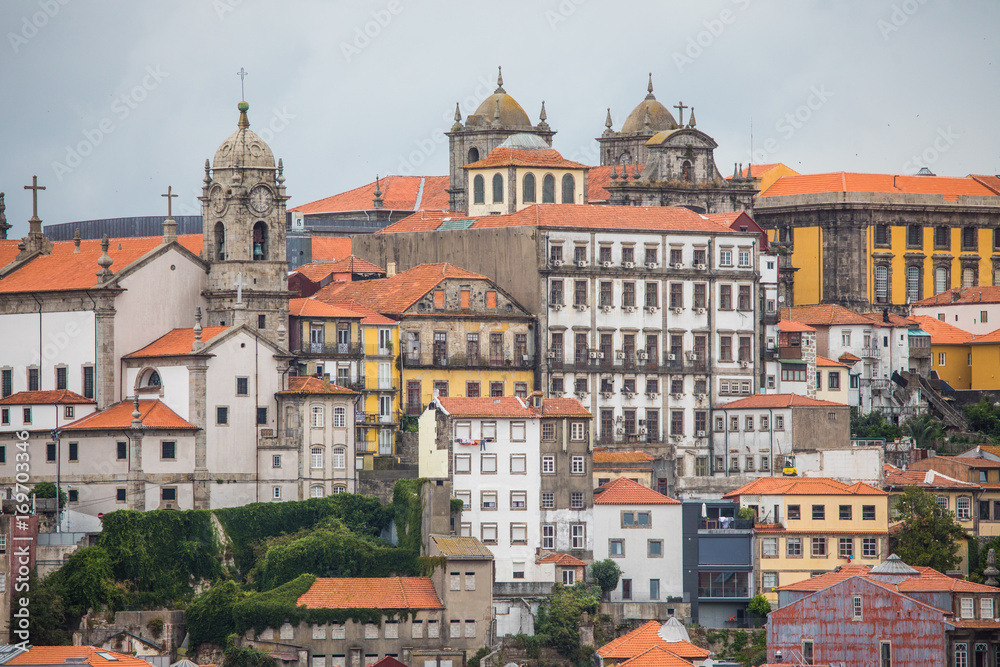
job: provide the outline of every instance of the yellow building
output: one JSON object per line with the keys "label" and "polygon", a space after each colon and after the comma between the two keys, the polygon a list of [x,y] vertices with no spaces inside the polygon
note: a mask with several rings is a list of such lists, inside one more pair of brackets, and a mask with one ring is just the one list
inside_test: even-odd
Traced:
{"label": "yellow building", "polygon": [[418,416],[434,396],[517,396],[526,399],[535,386],[535,326],[533,316],[488,278],[448,264],[425,264],[383,279],[329,285],[315,296],[319,300],[337,305],[349,303],[376,311],[398,325],[398,340],[394,339],[393,376],[400,375],[398,387],[404,390],[403,413]]}
{"label": "yellow building", "polygon": [[[918,315],[910,317],[919,323],[921,329],[930,335],[931,343],[931,370],[937,372],[939,378],[957,390],[966,390],[979,387],[973,386],[974,349],[971,344],[974,336],[966,331],[928,315]],[[991,369],[981,369],[983,374],[992,373]],[[989,345],[981,348],[985,354],[989,349]]]}
{"label": "yellow building", "polygon": [[587,204],[587,166],[565,159],[539,136],[532,134],[516,134],[511,136],[485,158],[465,166],[469,199],[466,213],[471,216],[512,213],[538,203]]}
{"label": "yellow building", "polygon": [[850,390],[850,365],[818,355],[816,355],[816,399],[851,405],[849,398]]}
{"label": "yellow building", "polygon": [[833,303],[862,310],[908,304],[957,286],[1000,285],[1000,230],[994,227],[1000,208],[1000,195],[976,177],[953,178],[928,175],[911,176],[838,172],[833,173],[783,176],[755,199],[755,220],[769,232],[769,238],[783,247],[780,286],[786,305]]}
{"label": "yellow building", "polygon": [[888,493],[860,482],[850,485],[828,478],[798,478],[762,477],[723,496],[754,510],[758,518],[754,527],[756,588],[766,596],[773,607],[777,607],[778,597],[775,588],[807,579],[819,572],[831,571],[840,566],[852,563],[877,565],[886,554],[888,535]]}
{"label": "yellow building", "polygon": [[971,342],[971,355],[972,389],[984,390],[995,389],[1000,389],[1000,329],[983,336],[975,337]]}
{"label": "yellow building", "polygon": [[958,495],[948,507],[955,515],[957,520],[970,534],[982,537],[992,537],[1000,535],[1000,455],[1000,449],[987,446],[980,446],[959,456],[933,456],[910,464],[909,471],[934,471],[954,479],[974,484],[979,489],[978,493],[968,492]]}
{"label": "yellow building", "polygon": [[665,495],[666,487],[666,479],[656,480],[657,484],[662,481],[662,485],[654,485],[654,470],[653,465],[655,457],[645,452],[636,450],[610,450],[605,447],[596,447],[592,453],[593,475],[594,488],[600,487],[620,477],[626,477],[649,488],[654,488]]}

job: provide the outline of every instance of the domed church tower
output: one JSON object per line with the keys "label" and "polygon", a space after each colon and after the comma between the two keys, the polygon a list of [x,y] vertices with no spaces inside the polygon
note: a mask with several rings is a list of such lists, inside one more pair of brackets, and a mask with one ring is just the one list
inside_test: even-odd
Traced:
{"label": "domed church tower", "polygon": [[646,96],[631,112],[619,132],[613,131],[610,109],[608,111],[605,124],[606,128],[601,137],[596,138],[600,145],[600,165],[621,165],[646,164],[648,157],[646,142],[657,132],[680,128],[671,112],[653,96],[652,76],[650,72]]}
{"label": "domed church tower", "polygon": [[273,153],[261,137],[249,129],[248,104],[244,100],[237,105],[240,113],[237,130],[220,145],[211,164],[206,159],[202,200],[203,210],[203,239],[202,258],[210,264],[206,290],[208,326],[249,324],[280,345],[285,346],[288,300],[286,242],[286,200],[283,166],[279,160],[276,170]]}
{"label": "domed church tower", "polygon": [[523,108],[514,98],[507,94],[503,86],[502,71],[498,69],[497,89],[479,105],[474,114],[467,116],[464,126],[459,108],[456,102],[455,122],[450,131],[446,133],[449,138],[450,156],[450,181],[449,192],[450,209],[454,211],[465,211],[468,203],[464,166],[485,158],[509,137],[515,134],[525,133],[539,136],[550,148],[555,132],[547,123],[544,100],[541,107],[539,124],[533,126]]}

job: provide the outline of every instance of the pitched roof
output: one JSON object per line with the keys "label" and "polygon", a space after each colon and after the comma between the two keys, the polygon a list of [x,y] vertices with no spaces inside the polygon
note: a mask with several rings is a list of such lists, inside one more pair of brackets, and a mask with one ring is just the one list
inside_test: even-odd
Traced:
{"label": "pitched roof", "polygon": [[818,174],[807,174],[781,177],[760,196],[765,197],[838,192],[858,192],[941,195],[947,197],[962,195],[995,196],[997,195],[982,183],[970,177],[911,176],[887,174],[871,174],[844,172],[833,172]]}
{"label": "pitched roof", "polygon": [[801,332],[816,331],[815,328],[803,323],[791,320],[781,319],[778,324],[778,330],[786,332]]}
{"label": "pitched roof", "polygon": [[709,656],[710,652],[686,641],[666,642],[659,635],[661,623],[654,620],[646,623],[633,631],[615,639],[599,648],[597,652],[603,659],[627,659],[635,657],[644,653],[654,646],[658,646],[665,649],[671,653],[686,659],[703,659]]}
{"label": "pitched roof", "polygon": [[289,379],[289,388],[278,393],[283,395],[304,394],[343,394],[352,395],[356,393],[352,390],[336,384],[331,384],[327,381],[313,376],[291,376]]}
{"label": "pitched roof", "polygon": [[932,345],[959,345],[971,342],[975,337],[974,335],[953,325],[946,323],[928,315],[915,315],[910,318],[917,322],[922,330],[926,332],[930,335]]}
{"label": "pitched roof", "polygon": [[308,298],[294,298],[289,300],[289,316],[300,317],[325,317],[348,318],[363,318],[362,314],[345,307],[331,304],[310,297]]}
{"label": "pitched roof", "polygon": [[1000,175],[970,175],[970,177],[982,184],[998,195],[1000,195]]}
{"label": "pitched roof", "polygon": [[317,578],[311,587],[297,599],[297,605],[312,609],[358,608],[379,609],[440,609],[444,608],[434,588],[430,577],[386,577],[382,578]]}
{"label": "pitched roof", "polygon": [[[172,330],[141,349],[126,355],[124,358],[144,358],[174,356],[184,356],[193,354],[192,350],[195,339],[194,328],[178,328]],[[226,326],[206,327],[202,329],[201,339],[202,343],[206,343],[228,329],[227,325]]]}
{"label": "pitched roof", "polygon": [[493,559],[493,553],[478,538],[465,536],[443,535],[430,535],[431,539],[444,556],[463,558],[478,558]]}
{"label": "pitched roof", "polygon": [[591,418],[592,416],[585,406],[576,398],[547,398],[542,400],[542,417],[576,417]]}
{"label": "pitched roof", "polygon": [[149,667],[149,663],[136,657],[92,646],[32,646],[28,650],[17,655],[6,662],[7,665],[46,666],[68,664],[86,664],[95,667]]}
{"label": "pitched roof", "polygon": [[317,300],[333,303],[349,300],[354,300],[382,314],[401,314],[445,279],[480,280],[490,280],[485,276],[474,273],[448,263],[421,264],[391,277],[346,283],[334,283],[326,286],[313,295]]}
{"label": "pitched roof", "polygon": [[[610,194],[606,187],[611,183],[611,175],[612,165],[589,166],[588,179],[588,198],[590,203],[608,202],[610,198]],[[643,163],[638,165],[630,165],[630,174],[636,166],[641,174],[645,166]],[[616,173],[620,173],[620,170],[616,164]]]}
{"label": "pitched roof", "polygon": [[1000,286],[974,286],[972,287],[957,287],[949,289],[911,304],[914,307],[918,307],[942,305],[957,305],[987,303],[1000,303]]}
{"label": "pitched roof", "polygon": [[311,253],[313,261],[330,261],[343,259],[351,254],[352,241],[350,237],[320,236],[315,235],[311,237]]}
{"label": "pitched roof", "polygon": [[595,491],[593,503],[597,505],[655,505],[682,504],[677,500],[673,499],[645,486],[625,477],[620,477],[605,484]]}
{"label": "pitched roof", "polygon": [[557,565],[577,567],[586,566],[586,563],[577,557],[570,554],[560,553],[551,553],[537,560],[535,564],[544,564],[553,563]]}
{"label": "pitched roof", "polygon": [[471,169],[512,166],[527,167],[542,167],[566,169],[589,169],[586,165],[566,159],[555,149],[531,149],[506,147],[500,146],[491,151],[488,156],[478,161],[463,166],[466,170]]}
{"label": "pitched roof", "polygon": [[663,647],[657,645],[650,648],[636,656],[618,664],[618,667],[690,667],[692,662],[682,658]]}
{"label": "pitched roof", "polygon": [[793,393],[781,393],[777,394],[759,394],[717,405],[718,408],[731,409],[774,408],[803,407],[842,407],[843,404],[825,400],[816,399]]}
{"label": "pitched roof", "polygon": [[[449,205],[449,196],[446,190],[450,185],[450,176],[410,176],[390,175],[379,179],[378,184],[382,193],[383,209],[416,211],[422,209],[448,210]],[[356,188],[315,201],[295,206],[287,210],[310,214],[373,210],[374,206],[375,190],[376,183],[374,181]]]}
{"label": "pitched roof", "polygon": [[976,337],[969,342],[972,344],[984,344],[1000,342],[1000,328],[990,332]]}
{"label": "pitched roof", "polygon": [[823,356],[817,355],[816,360],[816,367],[836,367],[851,368],[848,364],[833,360]]}
{"label": "pitched roof", "polygon": [[[715,233],[722,231],[738,233],[706,217],[682,207],[647,207],[565,204],[534,204],[511,214],[482,216],[477,218],[454,214],[447,219],[436,222],[425,219],[421,212],[381,229],[378,233],[391,233],[415,231],[429,231],[451,227],[480,229],[485,228],[514,227],[567,228],[668,231]],[[411,218],[416,218],[420,225],[420,229],[413,229]],[[458,225],[463,220],[467,225]]]}
{"label": "pitched roof", "polygon": [[[544,417],[590,417],[590,414],[576,398],[559,399],[543,399],[541,412],[527,402],[515,396],[495,397],[449,397],[436,397],[437,403],[452,417],[480,417],[523,418],[528,419]],[[548,411],[545,406],[551,402],[558,402]]]}
{"label": "pitched roof", "polygon": [[861,577],[891,590],[895,590],[901,593],[930,592],[969,592],[996,593],[996,588],[961,579],[952,578],[930,567],[918,566],[910,568],[916,572],[910,575],[895,575],[890,571],[887,575],[902,578],[894,581],[880,576],[877,569],[868,565],[850,564],[841,567],[836,571],[827,572],[804,580],[779,587],[778,591],[816,592],[855,576]]}
{"label": "pitched roof", "polygon": [[955,479],[934,470],[901,470],[897,468],[885,469],[885,486],[898,488],[912,486],[923,488],[948,489],[964,489],[973,490],[981,488],[976,484]]}
{"label": "pitched roof", "polygon": [[603,448],[594,448],[592,455],[593,463],[647,463],[655,460],[655,457],[643,451],[614,451]]}
{"label": "pitched roof", "polygon": [[[101,430],[119,430],[131,428],[133,412],[135,408],[133,401],[122,401],[103,410],[90,414],[61,428],[66,431]],[[140,419],[144,429],[169,430],[197,430],[199,429],[182,418],[163,402],[158,399],[154,400],[139,400]]]}
{"label": "pitched roof", "polygon": [[969,467],[978,468],[1000,468],[1000,461],[995,461],[981,457],[973,456],[936,456],[929,459],[939,458],[943,460],[949,460]]}
{"label": "pitched roof", "polygon": [[724,495],[723,498],[735,498],[745,495],[864,495],[887,496],[886,492],[861,482],[849,485],[831,478],[819,477],[760,477],[743,486]]}
{"label": "pitched roof", "polygon": [[407,667],[406,664],[387,654],[385,657],[372,664],[372,667]]}
{"label": "pitched roof", "polygon": [[[0,293],[43,292],[91,289],[98,284],[97,274],[101,267],[96,263],[103,253],[100,239],[81,240],[80,253],[75,253],[74,241],[53,241],[52,254],[40,255],[25,263],[0,280]],[[116,275],[151,251],[162,245],[162,236],[109,239],[109,255],[113,261],[110,270]],[[200,254],[203,236],[199,235],[179,235],[178,243],[194,254]]]}
{"label": "pitched roof", "polygon": [[[819,304],[817,305],[795,306],[782,308],[779,313],[782,318],[813,326],[848,325],[856,324],[878,327],[886,326],[882,313],[858,313],[837,304]],[[916,324],[913,320],[889,313],[889,326],[898,327],[912,327]]]}
{"label": "pitched roof", "polygon": [[35,405],[58,404],[64,405],[71,404],[94,404],[96,401],[67,390],[56,390],[23,391],[12,394],[0,400],[0,405]]}

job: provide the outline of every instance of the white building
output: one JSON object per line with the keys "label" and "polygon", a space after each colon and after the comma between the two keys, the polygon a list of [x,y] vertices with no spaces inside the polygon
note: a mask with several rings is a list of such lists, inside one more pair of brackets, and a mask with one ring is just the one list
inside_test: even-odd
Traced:
{"label": "white building", "polygon": [[672,499],[627,478],[619,478],[595,490],[594,507],[594,560],[614,559],[622,571],[618,588],[610,593],[610,602],[653,602],[683,596],[683,557],[678,542],[682,529],[682,503]]}
{"label": "white building", "polygon": [[592,475],[589,450],[589,413],[576,399],[544,399],[536,392],[528,402],[516,397],[490,398],[436,397],[419,419],[419,477],[451,480],[454,497],[462,500],[464,508],[459,529],[460,535],[478,537],[495,555],[496,582],[552,582],[551,568],[535,562],[548,553],[567,552],[589,562],[593,551],[592,516]]}
{"label": "white building", "polygon": [[909,309],[912,316],[926,315],[955,326],[976,336],[986,335],[1000,327],[1000,286],[974,286],[972,287],[956,287],[913,303]]}

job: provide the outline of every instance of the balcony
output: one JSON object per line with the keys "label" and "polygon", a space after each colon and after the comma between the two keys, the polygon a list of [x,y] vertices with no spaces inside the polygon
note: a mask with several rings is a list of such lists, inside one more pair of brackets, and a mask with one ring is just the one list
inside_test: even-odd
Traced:
{"label": "balcony", "polygon": [[802,359],[802,348],[799,346],[780,346],[778,349],[778,359]]}
{"label": "balcony", "polygon": [[276,429],[262,428],[260,431],[260,446],[267,448],[289,448],[296,449],[300,447],[302,442],[302,428],[284,428]]}
{"label": "balcony", "polygon": [[441,368],[464,369],[519,369],[530,370],[534,368],[535,360],[534,356],[526,354],[514,355],[474,355],[420,354],[408,354],[403,359],[403,365],[408,368]]}
{"label": "balcony", "polygon": [[362,358],[364,355],[364,350],[360,343],[339,343],[318,341],[320,342],[304,342],[296,352],[301,355],[310,356],[319,356],[337,358]]}
{"label": "balcony", "polygon": [[360,426],[366,428],[381,426],[394,426],[399,424],[401,413],[398,411],[388,414],[359,412],[356,412],[356,426]]}
{"label": "balcony", "polygon": [[604,356],[591,358],[589,351],[586,356],[578,356],[565,362],[561,356],[550,357],[546,360],[550,370],[569,372],[619,372],[658,373],[664,371],[664,367],[656,357],[639,358],[635,355],[625,355],[618,357],[617,353],[609,352],[595,352]]}
{"label": "balcony", "polygon": [[765,325],[775,325],[779,323],[780,317],[779,312],[765,312],[762,316],[762,323]]}
{"label": "balcony", "polygon": [[380,378],[362,377],[353,381],[349,381],[345,383],[339,382],[340,386],[344,386],[357,392],[390,392],[399,391],[399,386],[397,378],[393,377],[387,378]]}
{"label": "balcony", "polygon": [[636,434],[609,436],[601,436],[597,438],[596,445],[608,447],[619,446],[665,445],[664,436],[658,433]]}
{"label": "balcony", "polygon": [[875,347],[866,347],[861,350],[861,358],[871,358],[876,359],[880,358],[880,350],[877,346]]}
{"label": "balcony", "polygon": [[752,531],[755,524],[754,519],[741,519],[729,517],[720,517],[716,519],[710,518],[702,518],[699,524],[699,530],[721,530],[744,531]]}
{"label": "balcony", "polygon": [[707,373],[710,365],[707,359],[705,359],[703,354],[698,354],[696,359],[690,359],[686,357],[680,360],[675,354],[675,359],[666,361],[663,366],[664,372],[673,373]]}

